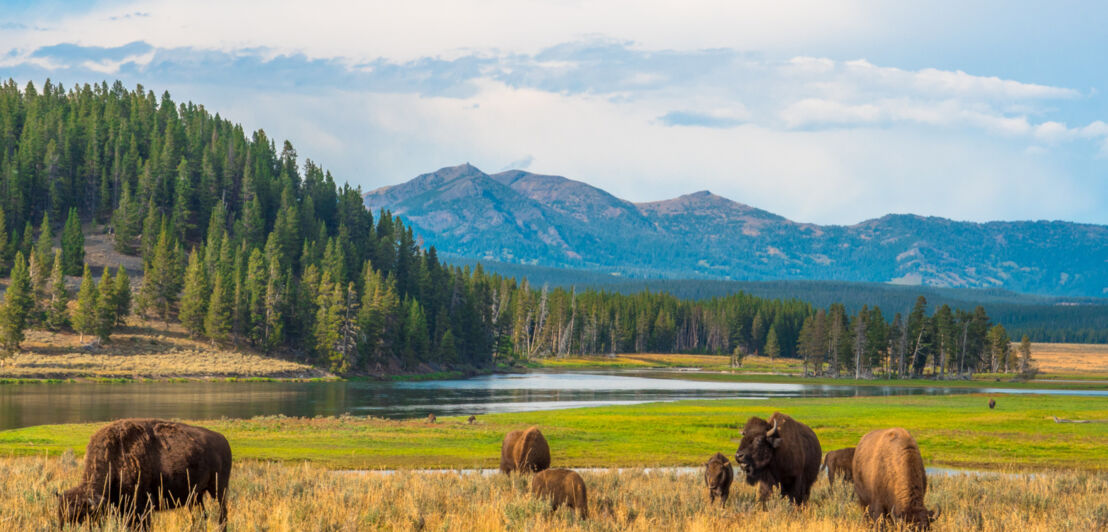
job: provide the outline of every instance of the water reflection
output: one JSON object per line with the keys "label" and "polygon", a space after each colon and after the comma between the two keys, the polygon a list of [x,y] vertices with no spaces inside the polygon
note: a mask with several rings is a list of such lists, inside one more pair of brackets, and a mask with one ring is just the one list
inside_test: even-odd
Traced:
{"label": "water reflection", "polygon": [[421,417],[432,411],[437,415],[475,414],[612,405],[690,399],[878,396],[968,393],[1059,393],[1108,397],[1108,391],[1066,390],[1014,390],[995,388],[912,388],[781,383],[748,383],[687,380],[679,374],[645,376],[634,372],[536,372],[516,375],[494,375],[465,379],[427,382],[241,383],[214,382],[101,384],[81,383],[0,385],[0,429],[56,423],[103,421],[125,417],[160,417],[190,419],[208,419],[224,417],[246,418],[261,415],[315,416],[348,413],[392,418]]}

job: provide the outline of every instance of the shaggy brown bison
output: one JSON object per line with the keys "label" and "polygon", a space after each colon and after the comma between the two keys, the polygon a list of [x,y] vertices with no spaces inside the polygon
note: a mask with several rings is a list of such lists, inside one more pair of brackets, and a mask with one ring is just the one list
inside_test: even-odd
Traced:
{"label": "shaggy brown bison", "polygon": [[829,481],[829,486],[833,491],[834,487],[835,477],[838,476],[845,482],[852,483],[853,477],[852,463],[854,458],[855,448],[849,447],[828,452],[824,459],[823,467],[826,468]]}
{"label": "shaggy brown bison", "polygon": [[988,405],[990,409],[994,409],[996,405],[996,403],[995,399],[990,399],[988,403]]}
{"label": "shaggy brown bison", "polygon": [[518,430],[508,433],[505,437],[502,444],[500,470],[504,473],[509,473],[513,471],[526,472],[539,472],[549,468],[551,460],[549,445],[537,427],[531,427],[522,431]]}
{"label": "shaggy brown bison", "polygon": [[587,518],[588,512],[587,491],[582,478],[576,472],[566,469],[548,469],[538,473],[532,480],[531,491],[533,496],[550,500],[553,511],[563,505],[567,506],[576,510],[581,519]]}
{"label": "shaggy brown bison", "polygon": [[717,497],[721,498],[721,503],[726,503],[729,496],[729,492],[733,479],[734,474],[732,466],[727,458],[723,454],[716,452],[705,464],[705,480],[709,493],[710,502],[714,502]]}
{"label": "shaggy brown bison", "polygon": [[437,418],[434,413],[430,413],[425,420],[429,423],[436,423],[437,419]]}
{"label": "shaggy brown bison", "polygon": [[176,508],[184,505],[204,507],[203,498],[205,493],[218,502],[220,528],[225,527],[227,518],[226,494],[232,463],[231,449],[226,439],[220,434],[207,429],[174,422],[150,419],[126,419],[112,422],[95,433],[88,444],[81,484],[58,495],[59,526],[100,518],[109,507],[114,507],[123,515],[128,529],[149,530],[153,511]]}
{"label": "shaggy brown bison", "polygon": [[472,424],[476,422],[477,418],[473,415],[472,415],[467,419],[467,423],[470,424]]}
{"label": "shaggy brown bison", "polygon": [[869,516],[876,520],[888,516],[903,520],[913,527],[927,530],[935,517],[935,513],[926,509],[924,504],[927,482],[922,459],[917,443],[907,431],[901,428],[890,428],[870,432],[863,437],[856,448],[853,464],[853,485],[860,505],[868,511]]}
{"label": "shaggy brown bison", "polygon": [[744,427],[739,447],[735,455],[737,465],[744,471],[747,484],[759,486],[759,499],[764,503],[775,486],[779,486],[782,495],[798,505],[805,503],[809,498],[811,487],[818,478],[822,453],[818,438],[808,426],[778,412],[773,414],[768,421],[757,417],[751,417]]}

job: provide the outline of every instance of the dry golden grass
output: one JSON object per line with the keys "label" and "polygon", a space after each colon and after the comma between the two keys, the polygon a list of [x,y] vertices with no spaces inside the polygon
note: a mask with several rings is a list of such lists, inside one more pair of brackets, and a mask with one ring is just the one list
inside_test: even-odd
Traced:
{"label": "dry golden grass", "polygon": [[29,330],[21,352],[4,362],[0,369],[0,378],[47,378],[51,379],[94,378],[147,378],[154,379],[177,378],[226,378],[230,377],[263,378],[319,378],[329,376],[326,372],[307,365],[261,354],[245,349],[224,348],[190,338],[179,324],[171,324],[167,330],[162,323],[131,317],[127,326],[115,332],[108,343],[96,346],[93,338],[65,332],[53,333],[37,330]]}
{"label": "dry golden grass", "polygon": [[1048,374],[1077,374],[1100,373],[1108,374],[1108,344],[1032,343],[1032,359],[1041,372]]}
{"label": "dry golden grass", "polygon": [[[820,477],[810,503],[799,510],[774,497],[763,512],[755,501],[754,490],[737,479],[725,509],[708,505],[701,476],[664,471],[635,470],[582,473],[589,493],[590,518],[581,522],[566,508],[551,513],[548,504],[530,497],[528,477],[447,472],[353,473],[331,472],[307,464],[289,465],[241,461],[234,467],[230,495],[229,530],[286,531],[317,530],[349,531],[362,530],[535,530],[655,531],[666,530],[716,530],[873,531],[847,489],[828,490],[826,478]],[[940,531],[1006,531],[1103,530],[1108,524],[1108,476],[1073,472],[1056,472],[1024,476],[992,475],[931,476],[925,505],[943,511],[933,528]],[[6,530],[52,530],[55,507],[53,492],[76,484],[81,466],[73,457],[0,459],[0,522]],[[215,528],[215,512],[205,520],[200,511],[176,510],[155,515],[154,530],[202,530]],[[106,532],[121,530],[119,518],[109,518],[102,523]]]}

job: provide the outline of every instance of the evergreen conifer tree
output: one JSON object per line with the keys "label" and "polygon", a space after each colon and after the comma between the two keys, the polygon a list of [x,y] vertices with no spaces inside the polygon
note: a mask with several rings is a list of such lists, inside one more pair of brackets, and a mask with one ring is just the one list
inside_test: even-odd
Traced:
{"label": "evergreen conifer tree", "polygon": [[82,281],[78,293],[76,306],[73,313],[72,320],[73,327],[79,333],[82,343],[85,334],[91,335],[96,333],[96,307],[98,292],[90,269],[86,263],[83,269]]}
{"label": "evergreen conifer tree", "polygon": [[209,301],[204,323],[206,335],[214,342],[225,341],[232,327],[232,288],[227,286],[229,281],[225,275],[217,273],[212,284]]}
{"label": "evergreen conifer tree", "polygon": [[53,331],[57,331],[67,326],[69,321],[68,310],[68,303],[70,295],[67,288],[64,274],[62,269],[61,250],[57,249],[55,253],[55,258],[50,280],[49,297],[49,303],[46,310],[46,327]]}
{"label": "evergreen conifer tree", "polygon": [[168,329],[172,308],[179,296],[182,285],[180,262],[177,243],[170,237],[167,226],[163,224],[153,251],[151,260],[147,264],[141,294],[141,302],[144,311],[152,311],[161,317]]}
{"label": "evergreen conifer tree", "polygon": [[80,275],[83,269],[84,257],[84,238],[78,213],[76,208],[71,208],[61,237],[61,243],[63,270],[66,275]]}
{"label": "evergreen conifer tree", "polygon": [[130,279],[123,266],[119,266],[115,276],[113,277],[115,286],[114,293],[116,310],[115,314],[116,318],[116,327],[126,325],[126,317],[130,315],[131,311],[131,303],[132,299]]}
{"label": "evergreen conifer tree", "polygon": [[115,286],[108,267],[104,267],[101,279],[98,284],[98,292],[95,307],[95,324],[94,328],[96,336],[103,342],[108,341],[117,321],[117,310],[115,292]]}
{"label": "evergreen conifer tree", "polygon": [[19,350],[20,345],[24,337],[24,331],[27,325],[27,317],[33,305],[31,282],[27,263],[22,253],[17,253],[10,275],[9,285],[4,295],[4,299],[0,314],[0,345],[4,354],[11,354]]}
{"label": "evergreen conifer tree", "polygon": [[205,332],[205,322],[207,315],[207,306],[211,295],[209,291],[206,272],[198,251],[194,248],[189,254],[180,306],[179,318],[186,330],[196,336],[203,336]]}

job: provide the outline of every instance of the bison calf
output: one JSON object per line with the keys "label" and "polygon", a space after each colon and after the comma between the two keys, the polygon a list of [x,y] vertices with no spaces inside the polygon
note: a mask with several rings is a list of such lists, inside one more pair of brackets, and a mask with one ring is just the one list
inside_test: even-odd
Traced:
{"label": "bison calf", "polygon": [[853,463],[853,481],[855,493],[861,506],[868,511],[869,516],[876,520],[888,516],[906,521],[911,527],[927,530],[936,515],[923,506],[927,485],[926,475],[918,445],[912,436],[902,427],[871,431],[863,437],[856,448]]}
{"label": "bison calf", "polygon": [[774,413],[768,421],[757,417],[751,417],[744,427],[740,444],[735,456],[736,464],[744,471],[748,485],[759,485],[759,499],[764,503],[775,485],[780,487],[781,495],[799,506],[809,499],[811,487],[819,476],[822,452],[817,436],[808,426],[780,413]]}
{"label": "bison calf", "polygon": [[564,505],[574,509],[582,520],[588,517],[587,491],[583,480],[578,473],[567,469],[548,469],[538,473],[532,480],[531,489],[532,495],[540,498],[549,499],[553,511]]}
{"label": "bison calf", "polygon": [[549,468],[551,461],[549,445],[537,427],[531,427],[522,431],[518,430],[508,433],[503,440],[501,454],[500,471],[507,474],[514,471],[525,472],[539,472]]}
{"label": "bison calf", "polygon": [[855,452],[855,448],[849,447],[828,452],[825,457],[823,466],[826,468],[829,481],[830,488],[834,490],[835,477],[837,476],[847,483],[852,483],[853,479],[853,461]]}
{"label": "bison calf", "polygon": [[230,446],[221,434],[202,428],[174,422],[150,419],[126,419],[110,423],[95,433],[88,444],[81,484],[58,495],[58,511],[59,525],[78,524],[86,520],[100,518],[110,506],[122,513],[128,529],[149,530],[153,511],[176,508],[186,505],[204,508],[203,499],[205,493],[217,501],[220,510],[219,521],[221,529],[225,527],[227,518],[226,494],[232,462]]}
{"label": "bison calf", "polygon": [[729,492],[733,479],[734,474],[732,466],[727,458],[722,454],[717,452],[705,464],[705,480],[709,493],[710,502],[714,502],[717,497],[721,499],[721,503],[725,504],[729,497]]}

